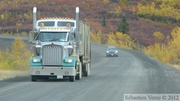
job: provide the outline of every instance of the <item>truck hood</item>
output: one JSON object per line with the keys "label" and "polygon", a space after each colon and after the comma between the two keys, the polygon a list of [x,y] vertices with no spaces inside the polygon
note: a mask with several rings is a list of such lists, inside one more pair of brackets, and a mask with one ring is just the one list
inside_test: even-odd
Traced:
{"label": "truck hood", "polygon": [[69,42],[41,42],[40,45],[36,45],[36,47],[40,48],[45,45],[51,45],[51,44],[64,46],[68,46],[69,44]]}

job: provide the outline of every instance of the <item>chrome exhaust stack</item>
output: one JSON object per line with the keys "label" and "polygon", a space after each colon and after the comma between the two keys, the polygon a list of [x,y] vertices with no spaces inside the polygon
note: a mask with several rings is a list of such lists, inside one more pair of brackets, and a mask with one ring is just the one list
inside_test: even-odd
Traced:
{"label": "chrome exhaust stack", "polygon": [[75,37],[76,41],[74,45],[74,53],[76,54],[76,58],[78,62],[77,62],[79,66],[80,59],[79,61],[79,49],[80,51],[79,47],[80,48],[79,44],[80,46],[80,42],[79,38],[80,40],[79,36],[80,38],[79,27],[79,7],[76,7],[76,12],[75,10],[76,14],[76,28]]}
{"label": "chrome exhaust stack", "polygon": [[37,19],[37,8],[35,6],[33,9],[33,33],[36,29],[36,25]]}
{"label": "chrome exhaust stack", "polygon": [[36,27],[37,17],[37,8],[35,6],[33,9],[33,30],[29,32],[29,34],[28,39],[30,43],[33,43],[34,41],[36,31]]}

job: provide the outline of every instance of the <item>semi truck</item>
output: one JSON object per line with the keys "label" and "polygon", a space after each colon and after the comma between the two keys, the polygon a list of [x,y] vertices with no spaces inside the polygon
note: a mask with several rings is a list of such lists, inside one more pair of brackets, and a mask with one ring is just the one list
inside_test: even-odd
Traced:
{"label": "semi truck", "polygon": [[33,30],[29,32],[29,41],[31,45],[32,55],[30,58],[30,69],[31,81],[36,81],[40,79],[63,79],[67,78],[70,82],[74,82],[76,79],[79,80],[84,76],[86,77],[90,75],[91,61],[91,53],[90,32],[90,27],[84,22],[79,20],[79,7],[76,7],[75,14],[76,16],[74,20],[73,18],[55,17],[42,18],[38,20],[37,19],[37,7],[33,7]]}

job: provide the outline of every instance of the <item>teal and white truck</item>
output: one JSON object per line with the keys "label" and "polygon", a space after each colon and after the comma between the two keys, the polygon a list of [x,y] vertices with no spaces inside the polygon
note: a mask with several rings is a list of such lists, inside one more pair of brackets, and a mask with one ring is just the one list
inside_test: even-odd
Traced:
{"label": "teal and white truck", "polygon": [[42,18],[39,20],[37,20],[37,9],[35,6],[33,9],[33,31],[29,31],[29,41],[31,44],[31,48],[33,53],[30,59],[30,69],[31,81],[36,81],[39,79],[52,79],[50,78],[60,79],[69,78],[70,82],[74,82],[77,78],[78,80],[82,78],[82,76],[86,76],[86,77],[90,75],[91,61],[91,53],[90,32],[90,27],[85,23],[79,20],[79,9],[80,8],[76,7],[76,16],[75,20],[71,18],[52,17],[46,18]]}

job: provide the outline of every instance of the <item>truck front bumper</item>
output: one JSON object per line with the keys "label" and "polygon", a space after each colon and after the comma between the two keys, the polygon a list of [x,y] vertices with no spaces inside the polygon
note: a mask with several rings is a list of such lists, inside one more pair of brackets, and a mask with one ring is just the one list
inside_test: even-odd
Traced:
{"label": "truck front bumper", "polygon": [[47,76],[51,77],[54,76],[58,78],[56,79],[63,79],[63,77],[70,76],[76,76],[76,71],[75,67],[30,67],[30,74],[36,76]]}

